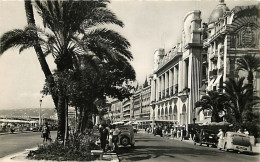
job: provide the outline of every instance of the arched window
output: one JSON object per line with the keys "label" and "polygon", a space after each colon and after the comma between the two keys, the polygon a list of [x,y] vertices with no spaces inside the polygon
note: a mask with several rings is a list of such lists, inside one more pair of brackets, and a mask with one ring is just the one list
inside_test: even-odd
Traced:
{"label": "arched window", "polygon": [[178,112],[177,107],[178,106],[174,105],[173,113],[174,117],[174,120],[177,120],[177,114]]}
{"label": "arched window", "polygon": [[162,108],[161,112],[161,116],[164,116],[164,108]]}
{"label": "arched window", "polygon": [[160,115],[160,108],[158,108],[158,118]]}
{"label": "arched window", "polygon": [[169,115],[168,114],[168,108],[166,106],[165,111],[165,116]]}
{"label": "arched window", "polygon": [[186,105],[184,104],[182,108],[182,113],[186,113]]}
{"label": "arched window", "polygon": [[169,109],[169,114],[172,115],[173,114],[171,105]]}

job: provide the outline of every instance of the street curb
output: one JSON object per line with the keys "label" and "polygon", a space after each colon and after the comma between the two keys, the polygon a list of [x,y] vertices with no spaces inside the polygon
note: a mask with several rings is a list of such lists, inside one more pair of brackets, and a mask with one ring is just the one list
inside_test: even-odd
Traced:
{"label": "street curb", "polygon": [[[35,147],[30,149],[25,149],[25,151],[19,152],[14,154],[8,155],[2,158],[0,158],[0,162],[56,162],[58,161],[46,160],[36,160],[26,159],[26,157],[29,151],[34,150],[35,150],[39,147]],[[103,160],[94,160],[94,162],[101,162],[105,161],[114,162],[119,162],[119,160],[117,154],[104,154],[103,156]],[[77,162],[75,161],[65,161],[68,162]],[[106,160],[108,159],[113,159],[111,160]]]}

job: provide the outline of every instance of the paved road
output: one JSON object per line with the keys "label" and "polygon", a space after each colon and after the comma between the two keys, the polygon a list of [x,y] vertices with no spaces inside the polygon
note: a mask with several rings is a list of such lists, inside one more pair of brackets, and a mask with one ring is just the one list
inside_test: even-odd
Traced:
{"label": "paved road", "polygon": [[[1,158],[8,155],[13,154],[18,152],[23,151],[26,149],[32,148],[37,146],[42,143],[41,133],[39,132],[33,132],[29,133],[25,133],[13,134],[0,135],[0,158]],[[56,137],[56,132],[51,132],[52,139],[55,139]]]}
{"label": "paved road", "polygon": [[250,155],[219,151],[218,149],[214,148],[209,148],[205,146],[194,146],[193,143],[176,140],[169,139],[161,137],[151,135],[149,134],[141,133],[136,135],[136,144],[135,148],[126,148],[120,147],[118,154],[120,161],[124,162],[127,161],[136,161],[159,162],[212,162],[244,162],[248,161],[252,162],[256,162],[260,161],[260,155]]}

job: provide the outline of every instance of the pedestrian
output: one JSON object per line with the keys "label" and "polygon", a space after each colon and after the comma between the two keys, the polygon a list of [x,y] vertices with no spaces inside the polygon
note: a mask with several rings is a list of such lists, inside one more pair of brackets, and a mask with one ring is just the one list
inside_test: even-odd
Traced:
{"label": "pedestrian", "polygon": [[116,152],[118,149],[119,136],[121,133],[121,131],[117,128],[119,127],[115,127],[114,131],[113,132],[112,140],[113,144],[113,152]]}
{"label": "pedestrian", "polygon": [[107,130],[105,124],[102,124],[100,130],[100,137],[101,147],[104,152],[106,152],[106,146],[108,139],[108,134],[109,136],[108,128]]}
{"label": "pedestrian", "polygon": [[249,135],[249,133],[245,128],[244,130],[244,134]]}
{"label": "pedestrian", "polygon": [[237,133],[242,133],[241,130],[242,129],[238,129]]}
{"label": "pedestrian", "polygon": [[113,137],[113,133],[114,129],[113,130],[112,126],[109,132],[109,133],[108,147],[107,148],[109,149],[106,149],[112,151],[113,147],[113,139],[112,141]]}
{"label": "pedestrian", "polygon": [[42,132],[43,144],[46,140],[46,143],[50,138],[50,131],[47,121],[44,126],[42,128]]}
{"label": "pedestrian", "polygon": [[221,143],[222,145],[224,137],[224,133],[221,128],[220,130],[219,128],[219,133],[217,135],[218,139],[219,137],[218,142],[218,148],[221,148]]}
{"label": "pedestrian", "polygon": [[177,138],[181,137],[181,133],[180,129],[177,129]]}
{"label": "pedestrian", "polygon": [[187,132],[185,128],[183,128],[182,133],[182,137],[181,141],[185,139],[186,135]]}

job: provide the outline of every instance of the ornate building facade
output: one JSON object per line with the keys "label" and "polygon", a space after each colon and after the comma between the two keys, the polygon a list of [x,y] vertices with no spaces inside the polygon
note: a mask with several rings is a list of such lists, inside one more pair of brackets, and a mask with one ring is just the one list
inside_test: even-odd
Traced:
{"label": "ornate building facade", "polygon": [[194,118],[197,118],[197,113],[194,112],[193,109],[195,103],[199,98],[199,94],[198,87],[199,89],[200,67],[200,55],[202,46],[202,42],[200,36],[201,19],[200,16],[201,12],[196,10],[188,13],[184,19],[184,28],[182,34],[182,40],[174,47],[170,51],[166,52],[162,49],[156,50],[154,54],[154,71],[152,81],[151,101],[153,105],[154,111],[155,122],[172,122],[176,125],[186,126],[193,121]]}
{"label": "ornate building facade", "polygon": [[[201,12],[197,10],[188,13],[183,20],[184,25],[182,33],[182,38],[179,43],[166,53],[164,49],[157,49],[154,54],[154,65],[151,89],[151,99],[152,105],[151,107],[152,115],[157,123],[164,122],[173,122],[175,125],[186,126],[191,123],[201,121],[210,116],[210,112],[203,114],[199,114],[194,110],[195,104],[199,99],[209,91],[223,91],[223,85],[228,78],[238,77],[238,71],[236,71],[236,60],[246,54],[256,55],[260,58],[259,41],[259,21],[259,4],[254,6],[240,6],[230,10],[222,0],[219,3],[210,15],[208,23],[203,23],[200,16]],[[260,96],[260,76],[258,72],[254,76],[254,92]],[[239,72],[239,76],[244,76],[243,72]]]}

